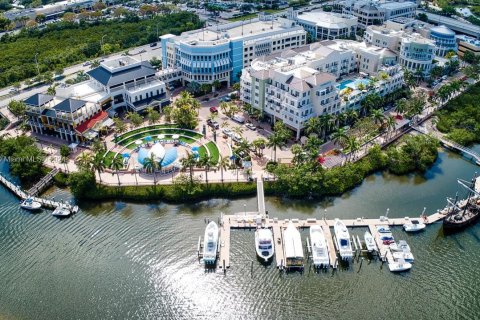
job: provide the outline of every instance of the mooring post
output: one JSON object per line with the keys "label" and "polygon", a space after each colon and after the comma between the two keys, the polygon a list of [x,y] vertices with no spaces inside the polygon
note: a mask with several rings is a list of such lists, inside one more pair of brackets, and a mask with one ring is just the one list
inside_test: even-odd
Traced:
{"label": "mooring post", "polygon": [[363,261],[364,259],[363,256],[360,262],[360,265],[358,270],[357,273],[359,273],[362,267]]}
{"label": "mooring post", "polygon": [[254,264],[253,260],[251,260],[251,278],[253,278],[253,270]]}
{"label": "mooring post", "polygon": [[226,269],[225,264],[225,260],[223,260],[223,267],[224,275],[226,275]]}

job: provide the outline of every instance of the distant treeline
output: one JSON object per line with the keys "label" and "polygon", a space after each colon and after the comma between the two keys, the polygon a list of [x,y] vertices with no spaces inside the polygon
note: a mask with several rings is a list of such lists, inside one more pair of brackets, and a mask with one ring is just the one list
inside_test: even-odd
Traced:
{"label": "distant treeline", "polygon": [[[79,62],[98,57],[104,54],[119,51],[157,41],[157,29],[160,36],[167,33],[178,34],[185,31],[200,28],[202,24],[197,15],[187,12],[158,16],[150,19],[140,19],[135,16],[129,16],[123,19],[107,20],[91,22],[82,21],[78,23],[70,22],[63,22],[48,25],[43,31],[36,28],[30,29],[23,29],[17,36],[4,35],[0,40],[0,88],[23,80],[37,76],[37,67],[35,61],[35,56],[37,52],[39,74],[60,69]],[[103,47],[100,45],[103,37]]]}

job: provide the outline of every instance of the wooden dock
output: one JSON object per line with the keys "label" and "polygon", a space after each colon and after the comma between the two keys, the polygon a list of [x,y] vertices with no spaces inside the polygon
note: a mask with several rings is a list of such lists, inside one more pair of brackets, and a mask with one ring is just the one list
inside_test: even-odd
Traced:
{"label": "wooden dock", "polygon": [[53,180],[54,176],[60,171],[56,168],[53,168],[47,175],[43,177],[31,188],[26,192],[31,196],[36,196],[41,192],[48,186],[50,186],[53,182]]}
{"label": "wooden dock", "polygon": [[337,264],[337,257],[332,235],[331,234],[331,230],[326,221],[322,221],[321,227],[322,227],[326,239],[329,255],[330,265],[335,268],[336,268]]}
{"label": "wooden dock", "polygon": [[276,266],[281,269],[285,264],[284,254],[283,243],[283,231],[281,225],[277,224],[273,224],[272,228],[273,230],[274,246]]}
{"label": "wooden dock", "polygon": [[57,201],[50,200],[39,197],[31,197],[27,192],[23,191],[20,187],[15,185],[2,175],[0,173],[0,182],[19,198],[23,200],[30,198],[34,201],[38,202],[45,208],[51,209],[55,209],[60,206],[66,207],[70,212],[75,213],[79,210],[78,206],[74,206],[70,204]]}

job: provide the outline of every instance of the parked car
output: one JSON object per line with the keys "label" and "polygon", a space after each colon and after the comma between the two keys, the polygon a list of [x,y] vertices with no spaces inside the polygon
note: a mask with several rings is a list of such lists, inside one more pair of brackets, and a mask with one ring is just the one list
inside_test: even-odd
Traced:
{"label": "parked car", "polygon": [[90,63],[92,62],[88,61],[84,63],[83,66],[88,66],[92,64]]}
{"label": "parked car", "polygon": [[140,54],[143,53],[147,52],[145,51],[147,50],[143,49],[139,51]]}
{"label": "parked car", "polygon": [[228,96],[225,96],[220,99],[221,100],[225,102],[230,102],[231,100],[232,99]]}
{"label": "parked car", "polygon": [[241,124],[243,124],[245,122],[245,118],[241,115],[235,115],[232,117],[232,121],[233,120]]}
{"label": "parked car", "polygon": [[210,112],[213,113],[218,113],[218,109],[215,107],[213,106],[209,108]]}
{"label": "parked car", "polygon": [[242,139],[240,135],[233,133],[231,136],[233,141],[237,142],[241,142]]}
{"label": "parked car", "polygon": [[249,129],[253,131],[256,131],[256,127],[251,123],[246,123],[245,126]]}
{"label": "parked car", "polygon": [[218,122],[214,120],[208,119],[207,121],[207,125],[208,125],[214,129],[217,130],[215,129],[219,129],[219,124]]}
{"label": "parked car", "polygon": [[222,131],[226,136],[230,136],[232,135],[232,131],[229,129],[228,128],[224,128]]}
{"label": "parked car", "polygon": [[151,47],[156,47],[157,46],[157,42],[153,42],[155,43],[151,43],[150,46]]}
{"label": "parked car", "polygon": [[201,100],[204,102],[208,102],[210,100],[209,97],[206,97]]}

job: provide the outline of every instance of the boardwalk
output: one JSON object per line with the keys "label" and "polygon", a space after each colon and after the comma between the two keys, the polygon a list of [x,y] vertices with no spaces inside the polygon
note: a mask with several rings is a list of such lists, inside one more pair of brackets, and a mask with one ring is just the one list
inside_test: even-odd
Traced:
{"label": "boardwalk", "polygon": [[75,213],[79,210],[78,206],[73,206],[73,205],[57,201],[50,200],[38,197],[32,197],[27,193],[4,177],[3,175],[0,175],[0,182],[19,198],[23,200],[30,198],[34,201],[38,202],[45,208],[51,209],[55,209],[60,206],[66,207],[70,212]]}
{"label": "boardwalk", "polygon": [[53,182],[53,180],[54,176],[60,171],[56,168],[54,168],[45,176],[40,180],[31,188],[26,192],[31,196],[35,196],[37,195]]}

